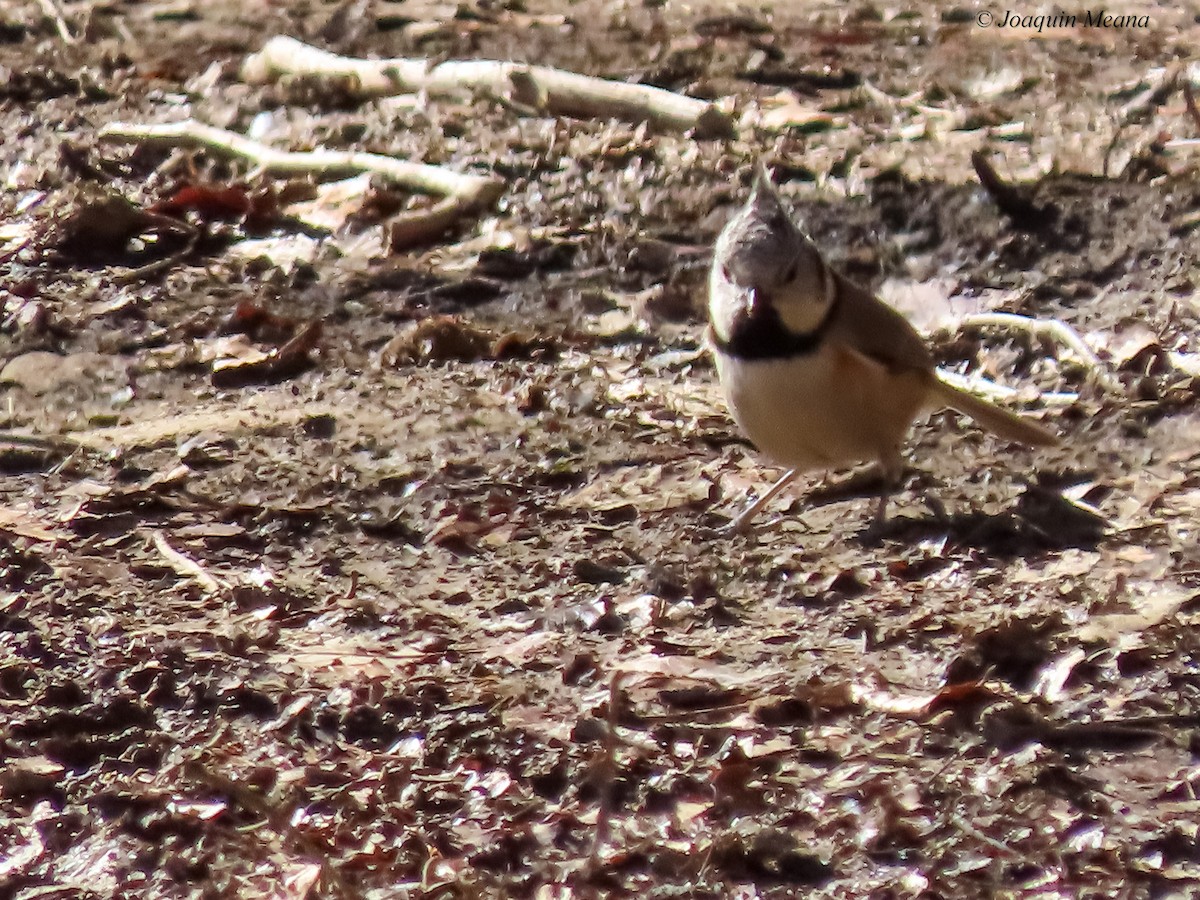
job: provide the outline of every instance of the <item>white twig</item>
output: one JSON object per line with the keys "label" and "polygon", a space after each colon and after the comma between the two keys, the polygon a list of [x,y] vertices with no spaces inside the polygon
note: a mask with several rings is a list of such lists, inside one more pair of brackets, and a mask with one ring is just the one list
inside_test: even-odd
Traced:
{"label": "white twig", "polygon": [[920,101],[925,95],[925,91],[918,91],[904,97],[897,97],[887,93],[869,82],[864,81],[861,86],[861,90],[867,97],[878,105],[891,109],[903,109],[936,119],[947,120],[961,118],[961,112],[928,105]]}
{"label": "white twig", "polygon": [[196,561],[170,546],[162,532],[155,530],[151,532],[154,546],[166,560],[171,569],[181,576],[192,578],[206,591],[210,593],[220,592],[224,586],[220,581],[212,576]]}
{"label": "white twig", "polygon": [[319,149],[302,152],[282,151],[232,132],[192,120],[160,124],[113,123],[102,128],[99,135],[104,140],[155,143],[171,146],[199,146],[231,156],[241,157],[274,174],[303,174],[314,173],[335,176],[367,171],[381,174],[397,182],[427,193],[462,196],[496,196],[501,186],[498,181],[480,176],[463,175],[441,167],[406,161],[375,153]]}
{"label": "white twig", "polygon": [[[939,367],[937,373],[940,379],[953,386],[984,397],[991,400],[1009,400],[1026,396],[1027,392],[1003,385],[978,376],[967,376]],[[1073,392],[1037,392],[1037,399],[1047,406],[1067,406],[1078,400],[1078,394]]]}
{"label": "white twig", "polygon": [[462,216],[490,206],[503,192],[503,184],[499,180],[482,176],[461,174],[445,168],[401,160],[375,153],[319,149],[303,152],[282,151],[226,130],[192,120],[162,124],[113,123],[101,129],[99,136],[105,140],[163,144],[169,146],[199,146],[225,155],[243,158],[269,174],[313,173],[332,177],[351,173],[374,172],[411,189],[424,193],[444,195],[449,199],[428,210],[406,213],[393,222],[393,230],[402,229],[408,242],[435,237]]}
{"label": "white twig", "polygon": [[1070,325],[1060,319],[1038,319],[1011,313],[991,312],[965,316],[960,323],[960,328],[976,327],[980,328],[989,327],[1004,328],[1023,331],[1039,338],[1050,340],[1069,349],[1094,375],[1098,383],[1107,389],[1119,390],[1121,385],[1111,376],[1103,362]]}
{"label": "white twig", "polygon": [[749,523],[758,512],[794,480],[798,474],[797,469],[790,469],[783,474],[767,491],[753,501],[726,527],[729,533],[746,533]]}
{"label": "white twig", "polygon": [[281,35],[270,39],[260,52],[247,58],[242,69],[243,80],[260,83],[274,80],[283,75],[326,76],[341,82],[352,81],[358,94],[365,97],[422,92],[430,96],[459,94],[464,91],[504,96],[517,105],[542,110],[550,114],[589,118],[612,118],[636,122],[645,121],[675,131],[695,130],[697,137],[729,137],[735,133],[732,117],[714,104],[660,88],[586,76],[549,67],[492,60],[452,60],[439,63],[419,58],[368,60],[340,56]]}
{"label": "white twig", "polygon": [[37,0],[44,14],[54,22],[61,39],[66,43],[71,44],[77,43],[78,39],[72,32],[63,13],[55,0]]}
{"label": "white twig", "polygon": [[966,834],[986,844],[999,852],[1006,857],[1011,857],[1019,855],[1013,848],[987,835],[972,825],[958,813],[951,813],[950,820],[953,824]]}

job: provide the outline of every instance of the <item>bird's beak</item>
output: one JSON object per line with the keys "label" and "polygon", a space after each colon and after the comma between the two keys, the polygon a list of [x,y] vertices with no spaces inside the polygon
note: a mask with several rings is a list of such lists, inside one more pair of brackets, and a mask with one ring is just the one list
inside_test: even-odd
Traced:
{"label": "bird's beak", "polygon": [[761,288],[755,287],[746,288],[746,295],[745,306],[748,313],[751,318],[755,318],[764,313],[769,305],[769,299],[766,294]]}

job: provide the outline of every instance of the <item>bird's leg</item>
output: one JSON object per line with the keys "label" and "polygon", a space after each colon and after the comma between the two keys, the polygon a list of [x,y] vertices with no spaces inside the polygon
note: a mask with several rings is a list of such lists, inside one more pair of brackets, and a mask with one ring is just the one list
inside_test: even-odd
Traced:
{"label": "bird's leg", "polygon": [[898,450],[894,455],[879,460],[878,467],[881,478],[880,492],[873,521],[867,532],[870,537],[874,538],[879,536],[886,522],[886,512],[888,501],[891,495],[898,487],[902,478],[904,467],[903,460]]}
{"label": "bird's leg", "polygon": [[945,526],[950,524],[950,517],[943,502],[927,488],[921,492],[922,499],[934,518],[941,525]]}
{"label": "bird's leg", "polygon": [[742,533],[755,514],[783,490],[798,475],[798,470],[792,469],[786,472],[774,485],[763,494],[757,498],[727,526],[729,531],[735,533]]}
{"label": "bird's leg", "polygon": [[871,532],[877,532],[881,530],[886,520],[886,510],[891,491],[891,486],[885,484],[882,488],[877,502],[876,509],[872,525],[870,527]]}

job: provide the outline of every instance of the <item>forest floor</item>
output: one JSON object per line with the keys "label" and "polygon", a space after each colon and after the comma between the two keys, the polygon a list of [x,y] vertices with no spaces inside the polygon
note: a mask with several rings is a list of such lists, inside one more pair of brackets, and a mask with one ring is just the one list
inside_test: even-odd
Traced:
{"label": "forest floor", "polygon": [[[1133,24],[999,27],[1009,9],[925,2],[732,5],[543,0],[470,4],[46,0],[0,6],[0,493],[0,898],[93,897],[1186,897],[1200,889],[1200,544],[1200,305],[1195,301],[1200,215],[1189,55],[1200,39],[1192,12],[1135,3]],[[1034,452],[1002,443],[946,412],[913,429],[909,474],[880,536],[867,535],[874,502],[838,489],[846,472],[804,479],[743,537],[721,531],[743,501],[779,476],[728,420],[702,340],[704,279],[712,238],[742,198],[755,160],[769,162],[804,226],[838,269],[885,294],[926,331],[945,370],[1013,388],[1011,402],[1064,436],[1062,447]],[[708,137],[630,122],[557,117],[496,95],[359,98],[302,79],[245,84],[240,64],[277,34],[349,55],[528,61],[712,99],[731,114],[736,136]],[[423,244],[388,246],[386,219],[429,202],[378,181],[350,198],[213,153],[99,139],[104,126],[190,117],[288,149],[368,150],[501,179],[501,199]],[[961,326],[964,315],[995,311],[1066,323],[1087,348],[1029,332]],[[971,159],[980,150],[1004,183],[985,190]],[[180,211],[181,187],[191,184],[210,200]]]}

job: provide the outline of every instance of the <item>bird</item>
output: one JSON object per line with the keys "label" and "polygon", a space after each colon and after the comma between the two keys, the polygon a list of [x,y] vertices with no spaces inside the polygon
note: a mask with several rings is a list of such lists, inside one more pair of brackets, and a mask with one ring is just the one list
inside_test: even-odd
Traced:
{"label": "bird", "polygon": [[734,532],[744,531],[758,511],[802,473],[874,462],[883,478],[873,529],[884,523],[888,498],[903,476],[903,449],[910,427],[921,414],[949,406],[1002,439],[1045,448],[1060,443],[1056,434],[1039,422],[1004,409],[941,379],[925,340],[901,313],[830,267],[809,236],[794,219],[763,163],[756,165],[750,196],[718,234],[709,275],[706,342],[713,355],[721,388],[733,420],[761,453],[787,471],[774,485],[746,507],[727,527]]}

